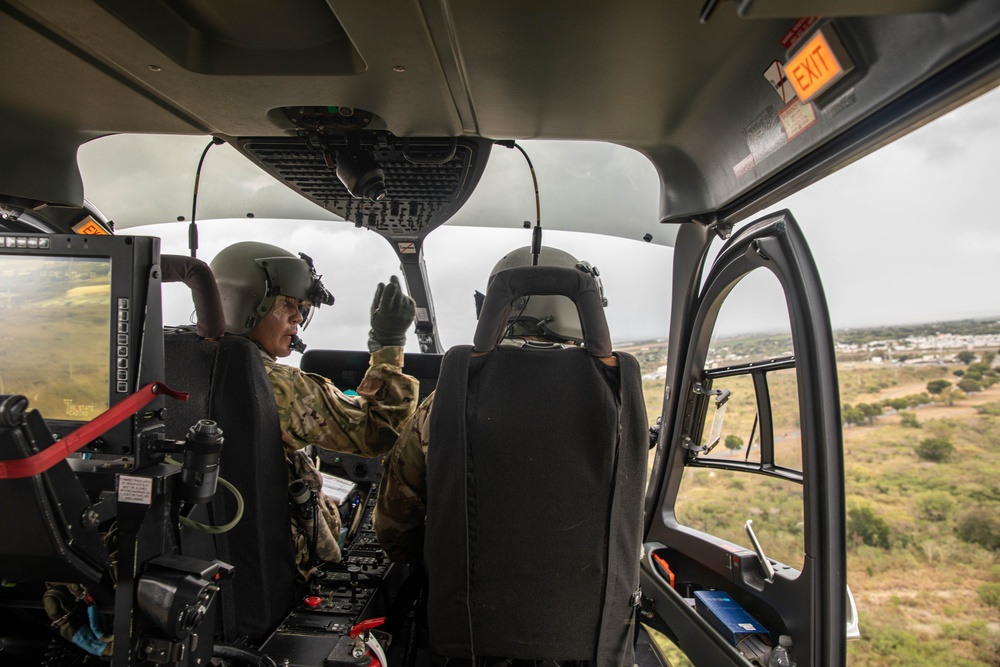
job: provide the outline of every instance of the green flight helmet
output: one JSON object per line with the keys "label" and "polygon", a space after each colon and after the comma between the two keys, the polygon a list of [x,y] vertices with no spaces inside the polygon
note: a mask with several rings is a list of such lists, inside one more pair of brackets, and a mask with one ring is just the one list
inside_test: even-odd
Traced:
{"label": "green flight helmet", "polygon": [[323,285],[310,257],[302,253],[297,256],[277,246],[258,242],[239,242],[224,249],[213,259],[210,265],[218,284],[228,332],[238,334],[246,334],[269,312],[277,296],[282,295],[309,302],[312,306],[302,308],[303,323],[299,327],[305,329],[312,315],[312,307],[334,304],[334,298]]}
{"label": "green flight helmet", "polygon": [[[583,333],[578,311],[574,302],[568,297],[557,295],[531,295],[515,300],[505,336],[510,337],[535,335],[563,342],[583,343]],[[574,268],[592,276],[596,282],[601,295],[603,306],[607,306],[599,271],[588,262],[579,260],[569,253],[553,247],[541,246],[537,264],[543,266]],[[490,283],[497,273],[506,269],[532,265],[531,246],[526,246],[514,250],[502,257],[493,268],[490,275]],[[477,295],[477,318],[482,299]]]}

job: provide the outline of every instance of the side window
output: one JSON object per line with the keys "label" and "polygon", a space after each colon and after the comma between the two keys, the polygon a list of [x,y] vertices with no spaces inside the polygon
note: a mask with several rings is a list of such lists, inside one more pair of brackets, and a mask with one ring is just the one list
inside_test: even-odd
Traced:
{"label": "side window", "polygon": [[[680,523],[747,548],[753,548],[744,526],[748,520],[768,557],[798,569],[803,567],[804,541],[804,510],[801,480],[802,445],[798,430],[799,418],[798,383],[786,304],[776,276],[764,269],[758,269],[741,280],[728,295],[717,318],[704,367],[689,399],[694,402],[693,419],[686,438],[687,461],[675,505],[675,516]],[[755,332],[738,332],[728,327],[749,309],[758,314]]]}

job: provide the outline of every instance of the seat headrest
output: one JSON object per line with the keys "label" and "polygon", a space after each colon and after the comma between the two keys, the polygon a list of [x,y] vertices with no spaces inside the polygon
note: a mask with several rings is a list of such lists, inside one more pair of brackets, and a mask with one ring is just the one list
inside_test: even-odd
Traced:
{"label": "seat headrest", "polygon": [[611,355],[611,342],[600,292],[592,276],[574,268],[542,266],[525,266],[505,270],[496,274],[489,286],[481,311],[474,339],[474,351],[479,352],[491,352],[503,337],[513,306],[512,302],[522,296],[537,295],[560,295],[570,298],[575,304],[580,317],[585,347],[593,357],[606,357]]}
{"label": "seat headrest", "polygon": [[224,335],[226,328],[223,307],[217,284],[211,268],[204,261],[187,256],[163,254],[160,259],[163,276],[161,282],[182,282],[191,290],[197,316],[196,332],[203,338],[220,338]]}

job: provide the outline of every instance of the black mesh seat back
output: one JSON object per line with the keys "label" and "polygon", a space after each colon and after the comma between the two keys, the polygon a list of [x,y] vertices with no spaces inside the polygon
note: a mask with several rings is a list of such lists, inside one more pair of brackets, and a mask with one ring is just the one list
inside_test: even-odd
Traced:
{"label": "black mesh seat back", "polygon": [[211,393],[211,388],[218,346],[217,342],[204,339],[193,332],[164,334],[165,378],[167,385],[179,391],[189,392],[189,399],[185,401],[174,401],[167,407],[165,424],[167,437],[173,439],[184,439],[189,428],[199,420],[208,418]]}
{"label": "black mesh seat back", "polygon": [[229,587],[235,597],[237,634],[259,639],[266,637],[287,614],[299,596],[299,586],[294,582],[296,573],[287,496],[287,468],[282,450],[280,424],[273,393],[257,347],[245,338],[234,336],[220,340],[211,394],[211,415],[224,431],[225,439],[219,473],[240,491],[245,503],[244,514],[240,523],[227,534],[229,557],[236,570]]}
{"label": "black mesh seat back", "polygon": [[[431,648],[448,657],[542,660],[581,660],[600,667],[631,666],[634,658],[633,630],[642,530],[642,512],[648,433],[638,362],[629,355],[614,353],[618,368],[605,366],[612,347],[597,287],[591,276],[576,270],[551,267],[519,267],[496,274],[485,298],[475,339],[476,358],[470,346],[454,348],[444,356],[433,409],[427,460],[427,519],[424,553],[429,579],[428,612]],[[511,313],[511,301],[529,294],[561,294],[574,300],[581,318],[585,348],[498,346]]]}
{"label": "black mesh seat back", "polygon": [[[180,439],[198,419],[214,419],[223,430],[225,439],[220,465],[220,475],[238,489],[245,502],[243,518],[233,530],[215,537],[215,555],[235,566],[233,578],[222,583],[227,640],[246,635],[255,640],[265,638],[289,612],[300,591],[294,580],[296,573],[287,502],[287,470],[282,450],[280,426],[273,394],[257,347],[245,337],[230,336],[217,341],[204,340],[194,333],[173,333],[165,336],[166,380],[171,387],[190,392],[189,401],[172,403],[167,412],[167,436]],[[230,493],[219,486],[211,507],[211,523],[223,523],[235,516],[235,503]]]}
{"label": "black mesh seat back", "polygon": [[[481,656],[526,659],[584,660],[599,664],[630,664],[632,594],[637,586],[645,446],[642,395],[630,390],[627,415],[599,362],[582,349],[544,350],[499,346],[489,355],[470,359],[464,428],[448,421],[445,409],[455,401],[448,377],[449,351],[435,401],[428,461],[428,505],[425,555],[429,580],[428,615],[432,648],[442,655],[466,658]],[[639,378],[634,360],[625,357],[628,378]]]}
{"label": "black mesh seat back", "polygon": [[[467,440],[468,444],[467,493],[472,638],[475,650],[479,655],[588,661],[595,653],[606,567],[607,522],[614,469],[618,414],[615,396],[593,359],[583,349],[545,350],[498,347],[491,355],[473,360],[468,397]],[[444,650],[448,643],[437,641],[444,629],[431,619],[434,644]],[[427,560],[436,564],[451,559],[451,567],[462,567],[461,561],[442,554]],[[430,582],[438,581],[443,573],[431,571]],[[434,550],[434,535],[428,535],[428,548]],[[429,475],[428,486],[433,490],[435,479]],[[448,515],[456,521],[464,517],[456,513]]]}

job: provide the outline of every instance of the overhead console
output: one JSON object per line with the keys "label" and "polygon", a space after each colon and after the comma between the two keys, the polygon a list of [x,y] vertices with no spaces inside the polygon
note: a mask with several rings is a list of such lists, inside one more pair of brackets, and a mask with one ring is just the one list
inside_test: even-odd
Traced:
{"label": "overhead console", "polygon": [[315,203],[360,227],[368,228],[390,239],[416,240],[447,220],[465,203],[484,171],[492,143],[485,139],[446,137],[398,137],[383,128],[385,123],[369,111],[342,106],[302,106],[281,108],[272,112],[278,122],[295,126],[297,136],[242,138],[230,141],[242,152],[279,180]]}

